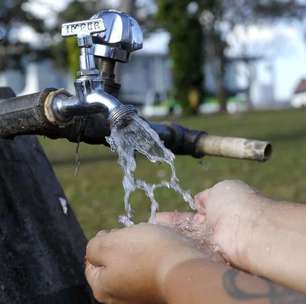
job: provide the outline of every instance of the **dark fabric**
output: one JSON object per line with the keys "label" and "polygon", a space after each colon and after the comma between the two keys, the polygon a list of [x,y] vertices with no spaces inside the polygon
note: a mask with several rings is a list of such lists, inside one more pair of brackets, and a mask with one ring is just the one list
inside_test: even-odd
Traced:
{"label": "dark fabric", "polygon": [[69,205],[66,215],[61,202],[65,197],[61,187],[58,182],[50,165],[36,138],[32,136],[22,136],[12,140],[0,140],[0,304],[41,304],[55,304],[59,303],[72,304],[83,304],[92,303],[91,296],[84,275],[84,256],[86,240],[78,223]]}
{"label": "dark fabric", "polygon": [[83,262],[86,240],[69,206],[66,215],[59,199],[65,199],[63,192],[55,177],[51,167],[35,137],[17,137],[14,141],[6,140],[0,140],[0,267],[0,303],[24,303],[80,303],[85,304],[90,302],[90,297],[83,273]]}

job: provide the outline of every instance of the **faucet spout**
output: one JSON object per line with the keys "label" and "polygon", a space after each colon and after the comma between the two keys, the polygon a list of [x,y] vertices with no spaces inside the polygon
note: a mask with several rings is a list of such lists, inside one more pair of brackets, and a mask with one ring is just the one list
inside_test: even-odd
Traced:
{"label": "faucet spout", "polygon": [[88,115],[96,113],[103,113],[105,119],[109,121],[111,127],[121,121],[124,125],[129,119],[127,118],[136,113],[134,106],[124,105],[115,97],[107,93],[101,89],[97,89],[86,95],[81,99],[75,96],[69,96],[61,95],[55,96],[51,105],[51,110],[55,119],[58,123],[62,123],[66,122],[70,120],[76,116],[81,116]]}
{"label": "faucet spout", "polygon": [[120,102],[117,98],[109,94],[102,90],[96,90],[86,96],[86,104],[87,104],[86,108],[90,108],[93,113],[102,112],[106,114],[106,118],[109,122],[111,127],[115,126],[124,126],[129,123],[133,115],[137,113],[136,109],[130,105],[125,105]]}
{"label": "faucet spout", "polygon": [[86,101],[85,101],[88,106],[89,107],[103,110],[107,111],[108,115],[110,113],[116,108],[121,106],[121,104],[117,98],[109,94],[102,90],[96,90],[98,91],[93,91],[93,92],[86,96]]}

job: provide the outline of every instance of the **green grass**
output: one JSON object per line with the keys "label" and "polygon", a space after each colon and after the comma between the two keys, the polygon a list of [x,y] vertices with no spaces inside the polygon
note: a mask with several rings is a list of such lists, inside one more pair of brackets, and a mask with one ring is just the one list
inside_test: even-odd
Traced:
{"label": "green grass", "polygon": [[[297,201],[306,202],[306,110],[292,110],[288,111],[258,112],[241,114],[234,116],[220,115],[181,119],[177,122],[191,128],[206,130],[211,134],[229,136],[239,136],[272,141],[274,151],[272,159],[265,164],[248,161],[243,161],[214,158],[205,158],[201,161],[190,157],[177,157],[176,164],[178,175],[184,188],[190,190],[194,194],[224,179],[241,179],[254,186],[265,194],[276,198]],[[80,148],[81,159],[84,159],[77,177],[74,176],[74,157],[75,145],[62,140],[54,141],[42,138],[41,141],[50,159],[53,163],[55,171],[76,214],[87,236],[90,237],[102,228],[112,228],[118,226],[117,219],[119,214],[123,214],[123,192],[121,184],[122,176],[121,171],[116,161],[116,156],[102,146],[89,146],[83,143]],[[152,181],[157,180],[161,177],[168,174],[168,169],[160,165],[153,165],[143,159],[138,159],[137,175]],[[186,206],[176,194],[167,190],[162,190],[156,194],[162,210],[187,210]],[[149,204],[142,192],[137,192],[132,196],[132,201],[135,208],[137,221],[148,219]],[[85,161],[97,158],[95,162]]]}

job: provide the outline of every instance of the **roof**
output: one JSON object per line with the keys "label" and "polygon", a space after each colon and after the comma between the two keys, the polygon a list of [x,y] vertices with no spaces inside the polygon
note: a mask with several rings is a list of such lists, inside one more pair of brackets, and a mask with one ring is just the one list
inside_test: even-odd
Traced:
{"label": "roof", "polygon": [[301,79],[296,88],[294,92],[296,94],[302,93],[306,92],[306,79]]}

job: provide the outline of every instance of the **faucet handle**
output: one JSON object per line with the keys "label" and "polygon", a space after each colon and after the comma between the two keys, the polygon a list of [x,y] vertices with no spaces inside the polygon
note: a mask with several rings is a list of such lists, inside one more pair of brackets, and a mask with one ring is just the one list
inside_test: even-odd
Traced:
{"label": "faucet handle", "polygon": [[76,36],[77,38],[78,46],[81,52],[80,59],[80,74],[85,75],[96,75],[100,72],[96,69],[93,50],[93,45],[92,34],[102,33],[106,31],[103,19],[101,18],[96,18],[94,19],[74,22],[68,23],[63,23],[61,33],[63,37],[67,37]]}
{"label": "faucet handle", "polygon": [[128,61],[130,53],[142,48],[143,44],[143,33],[137,21],[129,15],[125,13],[113,10],[102,10],[93,16],[92,20],[98,19],[102,18],[106,29],[104,33],[93,33],[94,51],[95,56],[110,59],[115,61],[126,62]]}
{"label": "faucet handle", "polygon": [[76,36],[79,38],[86,36],[90,36],[91,34],[105,32],[106,30],[103,19],[101,18],[97,18],[93,19],[67,23],[63,23],[61,33],[62,37],[65,37]]}

